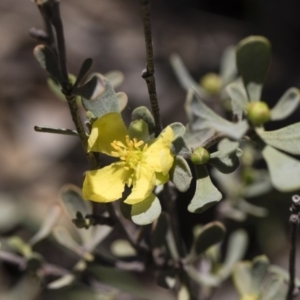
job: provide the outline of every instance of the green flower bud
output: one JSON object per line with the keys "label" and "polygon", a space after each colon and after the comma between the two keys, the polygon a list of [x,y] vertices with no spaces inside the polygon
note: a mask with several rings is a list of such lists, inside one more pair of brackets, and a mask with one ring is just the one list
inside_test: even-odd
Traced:
{"label": "green flower bud", "polygon": [[202,165],[208,162],[210,158],[210,154],[209,151],[202,147],[197,147],[191,155],[191,157],[190,157],[193,164],[200,165]]}
{"label": "green flower bud", "polygon": [[145,141],[148,139],[149,135],[148,127],[147,123],[142,120],[135,120],[131,122],[128,130],[130,138],[136,138],[136,139]]}
{"label": "green flower bud", "polygon": [[220,76],[218,74],[214,73],[209,73],[205,75],[200,79],[200,84],[209,94],[214,95],[218,94],[220,92],[222,85],[222,80]]}
{"label": "green flower bud", "polygon": [[254,126],[260,126],[267,122],[271,119],[271,114],[270,110],[268,106],[265,102],[252,102],[248,104],[247,109],[248,114],[248,118]]}
{"label": "green flower bud", "polygon": [[255,174],[253,168],[248,167],[246,168],[242,171],[242,179],[245,185],[250,185],[254,182],[255,178]]}

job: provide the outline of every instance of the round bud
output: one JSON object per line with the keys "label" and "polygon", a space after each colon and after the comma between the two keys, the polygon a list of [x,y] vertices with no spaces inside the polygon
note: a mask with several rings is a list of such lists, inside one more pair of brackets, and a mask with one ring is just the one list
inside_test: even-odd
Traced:
{"label": "round bud", "polygon": [[197,147],[191,155],[191,157],[190,157],[193,164],[200,165],[204,164],[208,162],[210,158],[210,153],[205,148],[201,147]]}
{"label": "round bud", "polygon": [[265,102],[261,102],[257,101],[259,102],[253,102],[249,103],[247,107],[248,117],[249,121],[255,126],[260,126],[267,122],[271,119],[271,114],[270,110],[268,106]]}
{"label": "round bud", "polygon": [[249,167],[246,167],[242,172],[242,179],[245,185],[250,185],[254,182],[255,178],[255,176],[253,168]]}
{"label": "round bud", "polygon": [[209,73],[205,75],[200,79],[200,84],[209,94],[214,95],[218,94],[220,92],[222,85],[222,80],[220,76],[218,74],[214,73]]}

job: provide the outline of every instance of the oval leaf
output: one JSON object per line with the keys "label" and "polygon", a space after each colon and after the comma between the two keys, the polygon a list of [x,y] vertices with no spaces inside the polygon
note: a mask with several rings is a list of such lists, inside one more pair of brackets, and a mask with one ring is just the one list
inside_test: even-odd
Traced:
{"label": "oval leaf", "polygon": [[155,122],[153,117],[148,108],[144,106],[141,106],[133,110],[131,117],[132,122],[133,121],[137,120],[141,120],[145,121],[148,125],[149,133],[153,135],[155,132]]}
{"label": "oval leaf", "polygon": [[190,186],[190,185],[192,178],[192,174],[188,164],[185,159],[180,156],[176,156],[174,164],[170,172],[170,179],[174,184],[179,191],[183,192],[187,191]]}
{"label": "oval leaf", "polygon": [[204,211],[221,200],[222,199],[222,195],[218,190],[212,183],[205,166],[198,165],[195,166],[197,178],[196,185],[196,189],[195,194],[190,203],[188,207],[188,210],[193,213],[200,213]]}
{"label": "oval leaf", "polygon": [[252,272],[251,270],[252,278],[252,293],[254,294],[258,294],[264,278],[266,276],[270,263],[268,259],[265,255],[261,255],[254,258],[252,262]]}
{"label": "oval leaf", "polygon": [[[217,157],[210,159],[208,163],[213,166],[219,171],[222,173],[227,174],[234,172],[238,167],[239,165],[239,159],[236,153],[231,153],[230,155],[222,158]],[[214,153],[212,153],[212,156],[214,156]]]}
{"label": "oval leaf", "polygon": [[118,71],[110,71],[103,76],[110,82],[114,89],[120,85],[121,85],[124,80],[124,76],[122,72]]}

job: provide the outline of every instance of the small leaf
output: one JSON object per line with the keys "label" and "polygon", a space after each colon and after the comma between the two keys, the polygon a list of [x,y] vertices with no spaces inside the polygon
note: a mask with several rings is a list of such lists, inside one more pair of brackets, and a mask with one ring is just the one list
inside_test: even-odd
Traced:
{"label": "small leaf", "polygon": [[[231,153],[230,155],[223,158],[216,157],[211,159],[210,159],[208,163],[213,166],[219,171],[222,173],[227,174],[234,172],[238,167],[239,165],[239,159],[236,153]],[[212,155],[214,154],[213,152]]]}
{"label": "small leaf", "polygon": [[203,98],[207,97],[208,95],[204,89],[192,78],[185,66],[182,60],[178,54],[172,54],[170,58],[170,61],[177,78],[183,89],[187,90],[191,88],[195,89]]}
{"label": "small leaf", "polygon": [[228,46],[223,52],[220,64],[220,75],[223,82],[223,86],[225,86],[232,82],[237,74],[236,63],[236,51],[235,46]]}
{"label": "small leaf", "polygon": [[288,288],[287,284],[284,282],[283,278],[277,277],[273,278],[271,278],[264,287],[262,296],[262,300],[282,300],[286,299]]}
{"label": "small leaf", "polygon": [[218,190],[212,183],[205,166],[199,165],[195,166],[197,178],[196,185],[196,189],[195,194],[188,207],[188,210],[193,213],[200,213],[204,211],[221,200],[222,199],[222,195]]}
{"label": "small leaf", "polygon": [[182,136],[178,136],[178,137],[174,139],[171,143],[171,151],[176,155],[188,156],[191,154],[191,150],[190,150],[185,142],[184,138]]}
{"label": "small leaf", "polygon": [[299,155],[300,155],[300,122],[293,124],[282,128],[278,130],[271,131],[257,130],[257,133],[266,143],[267,144],[276,148],[292,154]]}
{"label": "small leaf", "polygon": [[154,134],[155,132],[155,122],[153,117],[148,108],[144,106],[141,106],[133,110],[131,117],[132,122],[133,121],[137,120],[141,120],[145,121],[148,125],[149,132],[150,134]]}
{"label": "small leaf", "polygon": [[176,274],[177,274],[176,270],[167,270],[163,271],[160,271],[157,275],[157,284],[161,287],[168,289],[171,289],[175,287],[176,281]]}
{"label": "small leaf", "polygon": [[90,238],[84,244],[85,249],[90,252],[93,252],[94,249],[111,233],[113,229],[113,227],[112,227],[104,225],[100,226],[97,226],[93,228],[92,229],[92,233]]}
{"label": "small leaf", "polygon": [[37,45],[34,50],[34,55],[37,60],[41,66],[42,68],[46,69],[49,74],[58,82],[62,85],[64,85],[68,84],[63,78],[60,71],[58,60],[57,56],[52,51],[50,48],[44,45]]}
{"label": "small leaf", "polygon": [[237,63],[237,67],[238,71],[242,78],[250,99],[252,101],[259,101],[263,84],[265,80],[269,68],[271,57],[271,46],[269,41],[265,37],[259,36],[250,36],[242,40],[238,45],[236,53]]}
{"label": "small leaf", "polygon": [[207,106],[203,102],[200,98],[199,95],[192,90],[189,90],[185,106],[187,111],[190,110],[191,112],[189,117],[190,121],[190,127],[192,131],[196,130],[200,130],[208,128],[212,128],[219,132],[224,133],[230,137],[234,139],[240,139],[246,132],[249,126],[246,120],[236,123],[232,123],[221,117],[214,112]]}
{"label": "small leaf", "polygon": [[271,111],[271,119],[274,120],[280,120],[284,119],[292,114],[296,109],[299,105],[300,101],[300,94],[299,89],[295,88],[289,88],[284,94],[273,108]]}
{"label": "small leaf", "polygon": [[90,111],[97,119],[107,113],[114,112],[120,112],[120,109],[118,97],[109,81],[102,75],[97,73],[91,75],[85,85],[76,89],[76,93],[81,88],[81,94],[85,95],[82,99],[83,106],[85,107],[86,111]]}
{"label": "small leaf", "polygon": [[224,138],[218,144],[218,151],[214,153],[211,154],[211,158],[217,157],[219,158],[223,158],[227,156],[232,153],[236,152],[239,146],[239,142],[228,140],[230,139]]}
{"label": "small leaf", "polygon": [[146,199],[139,203],[132,205],[131,212],[132,221],[136,224],[139,225],[146,225],[151,223],[158,218],[161,212],[161,206],[159,200],[154,194],[150,194]]}
{"label": "small leaf", "polygon": [[267,164],[273,186],[277,189],[282,192],[289,192],[294,191],[300,188],[300,162],[297,160],[275,149],[270,146],[265,146],[263,150],[262,149],[262,154]]}
{"label": "small leaf", "polygon": [[237,205],[240,210],[245,213],[252,215],[256,217],[266,217],[268,214],[268,210],[265,208],[254,205],[248,202],[243,199],[241,199],[238,203]]}
{"label": "small leaf", "polygon": [[120,112],[124,110],[128,102],[128,95],[127,97],[126,93],[122,92],[119,92],[115,95],[117,95],[117,100],[118,98]]}
{"label": "small leaf", "polygon": [[93,61],[91,58],[88,58],[83,61],[85,62],[83,62],[79,72],[75,84],[74,82],[74,87],[77,87],[85,76],[86,76],[87,72],[88,72],[92,65]]}
{"label": "small leaf", "polygon": [[252,262],[252,272],[251,270],[252,278],[252,293],[254,294],[258,294],[264,278],[266,275],[268,270],[269,264],[270,264],[268,259],[265,255],[261,255],[254,258]]}
{"label": "small leaf", "polygon": [[53,281],[47,285],[47,288],[50,289],[60,289],[67,286],[70,286],[76,279],[75,275],[71,274],[66,274],[58,279]]}
{"label": "small leaf", "polygon": [[122,72],[118,71],[111,71],[105,74],[104,73],[104,77],[110,82],[114,89],[120,85],[121,85],[124,80],[124,76]]}
{"label": "small leaf", "polygon": [[246,92],[242,86],[236,83],[232,83],[226,87],[226,90],[231,100],[233,114],[237,116],[238,121],[241,121],[244,113],[246,113],[247,110],[248,100]]}
{"label": "small leaf", "polygon": [[184,192],[187,191],[190,186],[190,185],[192,178],[192,174],[188,164],[185,159],[180,156],[176,156],[174,164],[170,172],[170,179],[176,187],[180,192]]}
{"label": "small leaf", "polygon": [[62,201],[66,209],[69,214],[71,219],[75,219],[76,217],[77,212],[79,212],[84,216],[85,216],[92,213],[92,209],[91,204],[89,201],[85,201],[82,197],[81,193],[81,189],[74,185],[69,184],[64,186],[63,186],[60,192]]}
{"label": "small leaf", "polygon": [[192,130],[188,127],[190,127],[189,125],[186,129],[185,136],[184,134],[184,139],[189,148],[197,148],[198,146],[202,146],[204,142],[213,136],[215,132],[215,130],[211,128],[207,128],[202,130]]}
{"label": "small leaf", "polygon": [[245,262],[239,262],[234,269],[233,274],[233,281],[236,288],[241,296],[250,295],[252,295],[252,276],[251,272],[252,270],[252,266],[251,262],[247,261],[243,261]]}
{"label": "small leaf", "polygon": [[175,138],[179,136],[183,136],[186,130],[184,125],[183,124],[179,122],[174,122],[176,123],[173,123],[169,125],[172,129],[174,133],[174,136]]}
{"label": "small leaf", "polygon": [[121,258],[128,257],[136,256],[136,251],[132,246],[127,240],[119,239],[117,240],[115,240],[111,245],[111,253],[116,256]]}
{"label": "small leaf", "polygon": [[49,235],[50,235],[53,228],[56,224],[61,214],[61,208],[57,205],[53,205],[50,209],[42,225],[37,233],[30,239],[29,244],[32,246],[45,238]]}

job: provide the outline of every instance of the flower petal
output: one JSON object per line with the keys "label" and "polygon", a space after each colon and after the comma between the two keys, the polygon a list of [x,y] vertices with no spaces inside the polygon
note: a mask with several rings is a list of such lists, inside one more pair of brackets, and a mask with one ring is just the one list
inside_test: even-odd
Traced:
{"label": "flower petal", "polygon": [[158,173],[163,173],[161,174],[166,175],[172,167],[174,159],[174,156],[171,151],[170,148],[171,143],[174,138],[174,132],[169,125],[160,135],[149,147],[143,154],[143,162],[149,166],[153,169]]}
{"label": "flower petal", "polygon": [[132,172],[125,170],[123,163],[114,163],[101,169],[89,171],[86,174],[85,179],[83,185],[83,195],[84,199],[99,202],[111,202],[120,199],[124,190],[124,187],[128,180]]}
{"label": "flower petal", "polygon": [[155,173],[149,166],[141,164],[138,164],[134,179],[133,184],[132,192],[124,202],[128,204],[135,204],[140,202],[150,195],[155,185],[156,178],[155,177]]}
{"label": "flower petal", "polygon": [[111,145],[112,142],[116,140],[125,143],[125,137],[128,133],[120,113],[112,112],[113,113],[108,113],[104,115],[95,121],[92,127],[91,133],[88,139],[88,151],[101,152],[112,156],[111,152],[114,150]]}

